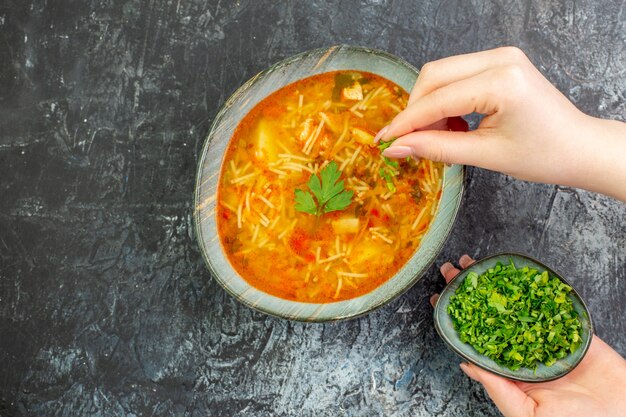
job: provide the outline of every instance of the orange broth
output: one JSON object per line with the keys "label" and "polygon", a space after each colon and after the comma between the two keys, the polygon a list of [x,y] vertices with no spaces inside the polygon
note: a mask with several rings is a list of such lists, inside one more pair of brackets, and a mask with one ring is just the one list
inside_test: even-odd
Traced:
{"label": "orange broth", "polygon": [[[233,268],[255,288],[278,297],[304,302],[327,303],[350,299],[368,293],[392,277],[412,256],[429,226],[440,199],[443,164],[426,161],[402,160],[398,168],[388,167],[373,141],[375,132],[387,124],[407,105],[408,93],[387,79],[370,73],[349,71],[336,71],[313,76],[288,85],[265,98],[246,115],[236,129],[224,157],[218,191],[217,225],[222,245]],[[318,174],[331,161],[335,161],[342,173],[345,188],[354,192],[351,204],[346,209],[317,216],[294,210],[294,189],[308,190],[307,182],[312,174]],[[392,169],[395,192],[381,176],[380,168]]]}

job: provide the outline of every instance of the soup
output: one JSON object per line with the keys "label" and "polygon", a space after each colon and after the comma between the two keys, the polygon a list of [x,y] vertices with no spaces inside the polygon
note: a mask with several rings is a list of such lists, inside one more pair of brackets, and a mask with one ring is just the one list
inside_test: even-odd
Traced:
{"label": "soup", "polygon": [[218,189],[217,225],[220,239],[226,255],[236,272],[257,289],[281,298],[303,302],[326,303],[350,299],[368,293],[392,277],[414,254],[427,230],[437,208],[441,193],[443,165],[425,160],[392,161],[381,156],[381,147],[374,143],[374,134],[406,106],[408,95],[402,88],[379,76],[366,72],[339,71],[321,74],[295,82],[271,94],[252,109],[236,128],[223,160]]}

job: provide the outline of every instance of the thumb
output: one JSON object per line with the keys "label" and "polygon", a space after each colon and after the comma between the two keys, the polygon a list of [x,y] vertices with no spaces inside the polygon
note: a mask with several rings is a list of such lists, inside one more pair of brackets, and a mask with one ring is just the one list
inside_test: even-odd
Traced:
{"label": "thumb", "polygon": [[513,382],[504,378],[484,370],[474,365],[464,363],[460,365],[463,372],[476,381],[481,383],[490,397],[505,417],[531,417],[535,415],[535,410],[537,403],[525,393]]}
{"label": "thumb", "polygon": [[494,150],[487,148],[483,135],[475,131],[461,132],[438,130],[429,130],[413,132],[400,137],[388,148],[383,152],[384,156],[392,158],[403,158],[409,156],[427,159],[434,161],[455,164],[463,164],[480,166],[489,165],[489,159]]}

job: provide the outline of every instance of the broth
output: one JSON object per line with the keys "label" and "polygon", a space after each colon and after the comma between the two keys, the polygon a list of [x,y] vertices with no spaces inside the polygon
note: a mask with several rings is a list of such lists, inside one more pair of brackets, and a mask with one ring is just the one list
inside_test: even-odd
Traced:
{"label": "broth", "polygon": [[[402,160],[396,168],[387,162],[373,141],[375,132],[390,122],[406,105],[408,93],[388,80],[370,73],[349,71],[336,71],[313,76],[288,85],[265,98],[246,115],[236,129],[224,157],[218,191],[217,225],[222,245],[233,268],[255,288],[278,297],[304,302],[327,303],[350,299],[368,293],[392,277],[411,257],[418,247],[432,220],[441,194],[443,165],[429,161]],[[295,210],[295,189],[308,190],[307,183],[312,175],[319,175],[332,161],[339,167],[345,188],[353,193],[351,203],[343,210],[316,215]]]}

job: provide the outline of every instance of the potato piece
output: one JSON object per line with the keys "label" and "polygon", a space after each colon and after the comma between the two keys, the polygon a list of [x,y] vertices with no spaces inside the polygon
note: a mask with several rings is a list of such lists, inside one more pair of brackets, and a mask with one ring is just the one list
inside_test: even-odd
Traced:
{"label": "potato piece", "polygon": [[371,240],[367,239],[358,246],[353,249],[350,261],[354,266],[359,266],[365,263],[375,261],[382,266],[386,266],[394,261],[394,255],[388,244],[378,239],[376,240]]}
{"label": "potato piece", "polygon": [[358,232],[359,228],[359,218],[342,218],[331,222],[333,230],[336,234],[353,234]]}
{"label": "potato piece", "polygon": [[360,83],[356,82],[352,85],[353,86],[343,88],[342,93],[342,95],[345,99],[350,100],[362,100],[363,98],[363,93],[362,88]]}
{"label": "potato piece", "polygon": [[276,160],[279,152],[276,142],[278,139],[275,134],[272,134],[272,131],[269,125],[265,120],[261,120],[258,124],[256,132],[255,157],[259,160],[263,160],[272,161]]}
{"label": "potato piece", "polygon": [[235,208],[235,209],[238,207],[239,203],[238,197],[236,193],[222,193],[220,197],[220,198],[228,207]]}
{"label": "potato piece", "polygon": [[364,129],[360,128],[353,128],[352,131],[352,135],[355,141],[362,144],[372,146],[374,146],[374,135],[370,132]]}

